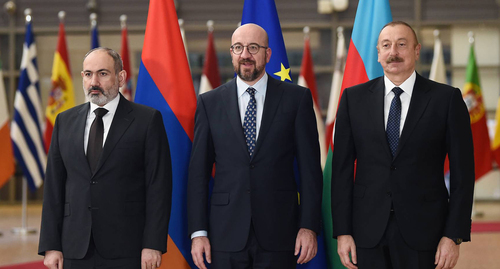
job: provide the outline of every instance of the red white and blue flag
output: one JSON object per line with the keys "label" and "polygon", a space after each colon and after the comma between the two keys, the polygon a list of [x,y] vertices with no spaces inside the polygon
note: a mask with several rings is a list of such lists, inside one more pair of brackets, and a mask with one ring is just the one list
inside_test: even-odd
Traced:
{"label": "red white and blue flag", "polygon": [[151,0],[150,4],[135,97],[135,102],[147,105],[161,111],[169,142],[172,160],[173,187],[172,196],[172,207],[169,228],[168,251],[163,257],[161,268],[196,268],[192,260],[190,251],[191,243],[187,229],[187,212],[186,195],[188,172],[188,167],[194,132],[194,118],[196,107],[196,96],[181,34],[175,8],[173,1]]}

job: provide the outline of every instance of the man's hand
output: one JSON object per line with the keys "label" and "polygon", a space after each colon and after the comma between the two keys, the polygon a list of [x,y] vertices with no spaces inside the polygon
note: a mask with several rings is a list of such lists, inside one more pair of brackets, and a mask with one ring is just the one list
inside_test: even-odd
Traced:
{"label": "man's hand", "polygon": [[161,263],[161,252],[157,250],[145,248],[143,250],[142,248],[141,259],[141,269],[154,269],[160,267]]}
{"label": "man's hand", "polygon": [[317,252],[317,236],[315,232],[311,230],[305,228],[301,228],[297,235],[295,247],[295,251],[294,255],[296,256],[301,253],[297,261],[297,264],[303,264],[308,262],[316,256]]}
{"label": "man's hand", "polygon": [[192,245],[191,252],[193,260],[196,266],[201,269],[207,269],[204,262],[203,254],[205,254],[206,259],[209,264],[211,263],[211,250],[210,243],[208,237],[204,236],[199,236],[201,237],[196,237],[192,239]]}
{"label": "man's hand", "polygon": [[[341,261],[344,266],[350,269],[354,269],[359,268],[354,264],[357,264],[357,259],[356,248],[354,240],[352,236],[350,235],[341,235],[337,237],[338,246],[337,249]],[[352,258],[352,263],[349,255],[350,254]]]}
{"label": "man's hand", "polygon": [[456,245],[450,238],[446,237],[442,237],[438,245],[437,251],[435,257],[435,261],[436,269],[449,269],[454,268],[457,263],[459,256],[460,245]]}
{"label": "man's hand", "polygon": [[63,269],[63,255],[61,251],[51,250],[50,251],[46,251],[45,254],[44,261],[43,261],[45,266],[50,269]]}

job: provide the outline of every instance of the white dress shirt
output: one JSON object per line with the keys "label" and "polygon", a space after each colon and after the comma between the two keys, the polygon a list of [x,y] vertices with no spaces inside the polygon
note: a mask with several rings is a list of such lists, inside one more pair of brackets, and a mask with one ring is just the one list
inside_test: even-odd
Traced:
{"label": "white dress shirt", "polygon": [[401,114],[400,131],[400,135],[401,135],[405,122],[406,117],[408,113],[409,108],[412,94],[416,79],[416,72],[414,71],[410,77],[405,81],[401,85],[397,86],[393,83],[385,76],[384,77],[385,90],[384,107],[384,120],[385,128],[387,128],[387,124],[391,103],[395,95],[392,90],[395,86],[401,88],[404,92],[400,95],[401,105]]}
{"label": "white dress shirt", "polygon": [[[103,148],[113,119],[120,99],[118,94],[115,98],[102,107],[109,111],[103,116],[104,131],[103,136]],[[88,112],[87,117],[84,133],[84,150],[86,155],[87,149],[89,136],[90,128],[96,116],[94,112],[95,109],[100,108],[99,106],[90,102],[90,108]]]}
{"label": "white dress shirt", "polygon": [[[264,75],[258,82],[251,86],[246,83],[238,76],[236,80],[239,111],[241,119],[242,129],[243,126],[246,109],[250,100],[250,93],[246,92],[247,88],[251,87],[256,90],[255,95],[257,109],[256,126],[256,141],[259,135],[259,131],[261,124],[267,87],[268,77],[266,72]],[[191,239],[202,236],[207,236],[208,234],[206,230],[201,230],[195,232],[191,234]]]}

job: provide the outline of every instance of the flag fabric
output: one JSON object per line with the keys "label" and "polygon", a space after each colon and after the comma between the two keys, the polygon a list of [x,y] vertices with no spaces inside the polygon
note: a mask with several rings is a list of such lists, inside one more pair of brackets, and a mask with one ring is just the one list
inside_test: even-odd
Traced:
{"label": "flag fabric", "polygon": [[[266,72],[270,75],[282,81],[292,82],[289,65],[277,10],[274,0],[245,0],[242,15],[241,24],[254,23],[264,28],[268,35],[269,39],[269,46],[273,52],[270,60],[266,67]],[[316,257],[306,264],[302,264],[297,266],[298,269],[312,268],[326,268],[326,256],[323,236],[322,234],[318,236],[318,251]],[[297,172],[297,166],[295,166]]]}
{"label": "flag fabric", "polygon": [[201,77],[199,90],[199,94],[209,91],[221,85],[221,81],[216,53],[215,49],[213,37],[213,29],[209,29],[208,34],[208,38],[207,45],[204,62],[203,72]]}
{"label": "flag fabric", "polygon": [[74,89],[71,75],[64,25],[62,20],[59,25],[59,33],[57,47],[56,51],[54,55],[52,73],[51,79],[52,83],[52,87],[48,99],[47,107],[45,112],[46,120],[46,125],[44,134],[45,150],[48,152],[50,145],[52,133],[56,117],[59,113],[71,108],[75,105],[74,94]]}
{"label": "flag fabric", "polygon": [[343,33],[343,28],[339,26],[338,34],[335,69],[333,75],[326,124],[326,134],[325,136],[328,153],[327,154],[327,159],[324,170],[323,192],[322,207],[322,211],[325,240],[325,244],[328,255],[328,265],[330,269],[344,268],[337,253],[337,241],[333,238],[331,206],[331,168],[333,144],[332,140],[335,120],[339,101],[342,82],[346,57],[345,39]]}
{"label": "flag fabric", "polygon": [[14,173],[15,169],[14,154],[13,156],[12,143],[10,137],[10,128],[9,123],[10,123],[8,107],[5,88],[3,79],[2,64],[0,60],[0,188],[7,182]]}
{"label": "flag fabric", "polygon": [[161,268],[196,268],[191,257],[191,241],[188,235],[187,226],[187,212],[186,195],[188,172],[188,167],[194,132],[194,116],[196,108],[196,97],[189,67],[181,35],[175,8],[173,1],[151,0],[150,4],[135,98],[135,102],[144,104],[155,108],[161,112],[169,141],[172,160],[173,188],[172,195],[172,208],[169,227],[168,250],[163,256]]}
{"label": "flag fabric", "polygon": [[31,17],[27,16],[25,40],[23,47],[23,54],[21,62],[19,82],[14,101],[14,111],[13,120],[11,126],[11,138],[13,142],[14,155],[27,181],[28,185],[31,190],[35,190],[42,185],[46,166],[46,155],[42,135],[43,116],[39,85],[39,79],[36,56],[36,48],[34,36],[32,30]]}
{"label": "flag fabric", "polygon": [[266,66],[266,72],[277,79],[283,81],[292,82],[290,74],[290,68],[287,56],[279,19],[276,7],[274,0],[245,0],[243,10],[241,24],[254,23],[264,28],[268,35],[269,39],[269,46],[272,51],[272,56],[269,62]]}
{"label": "flag fabric", "polygon": [[466,80],[463,90],[463,97],[469,111],[474,149],[475,173],[475,179],[478,180],[492,169],[492,156],[490,148],[490,140],[486,120],[485,108],[482,95],[478,70],[476,63],[474,48],[474,43],[471,42],[470,50],[466,74]]}
{"label": "flag fabric", "polygon": [[186,55],[188,61],[188,65],[190,65],[189,60],[188,46],[187,45],[185,35],[185,31],[183,26],[184,24],[184,20],[182,19],[178,19],[178,21],[182,38],[183,43]]}
{"label": "flag fabric", "polygon": [[125,98],[130,101],[133,101],[132,84],[132,77],[130,59],[129,55],[128,38],[128,34],[127,27],[125,22],[122,23],[121,48],[121,55],[123,64],[123,68],[126,72],[127,74],[127,78],[126,82],[123,87],[120,88],[120,91]]}
{"label": "flag fabric", "polygon": [[[381,66],[378,62],[378,54],[376,48],[378,40],[378,36],[383,26],[392,21],[392,16],[390,6],[388,0],[359,0],[353,27],[341,88],[339,96],[341,96],[344,89],[370,80],[383,75],[383,70]],[[330,146],[324,171],[323,211],[325,230],[332,233],[331,210],[331,179],[333,151],[334,146],[332,141]],[[336,241],[330,237],[326,239],[329,256],[329,268],[344,268],[340,263],[336,248]],[[329,136],[333,139],[333,135]]]}
{"label": "flag fabric", "polygon": [[434,33],[435,37],[434,49],[434,53],[430,72],[429,79],[440,83],[447,84],[446,73],[446,69],[444,60],[442,44],[440,39],[439,36],[439,31],[435,29]]}
{"label": "flag fabric", "polygon": [[[91,18],[91,49],[97,48],[100,47],[98,30],[96,18]],[[94,12],[93,14],[95,14]]]}
{"label": "flag fabric", "polygon": [[333,76],[332,77],[332,82],[327,113],[326,119],[325,142],[328,151],[329,148],[332,144],[333,130],[339,101],[342,82],[346,57],[347,50],[345,46],[345,38],[343,32],[343,27],[339,27],[337,30],[337,36],[336,59]]}
{"label": "flag fabric", "polygon": [[310,44],[310,40],[308,36],[306,36],[305,41],[302,62],[301,69],[298,81],[298,85],[305,87],[310,89],[313,99],[317,125],[321,157],[321,164],[323,168],[326,161],[327,149],[325,143],[325,127],[324,122],[322,116],[321,109],[318,97],[318,93],[315,75],[313,66],[313,62],[311,54]]}

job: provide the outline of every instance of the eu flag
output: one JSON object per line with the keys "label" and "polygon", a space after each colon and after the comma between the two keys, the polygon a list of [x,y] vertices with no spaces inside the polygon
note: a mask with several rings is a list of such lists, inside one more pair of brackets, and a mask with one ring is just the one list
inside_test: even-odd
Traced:
{"label": "eu flag", "polygon": [[264,28],[269,36],[269,46],[272,51],[272,56],[269,63],[266,66],[266,72],[276,78],[285,81],[292,82],[290,75],[290,69],[280,23],[276,7],[274,0],[246,0],[244,3],[243,13],[242,17],[241,24],[254,23]]}

